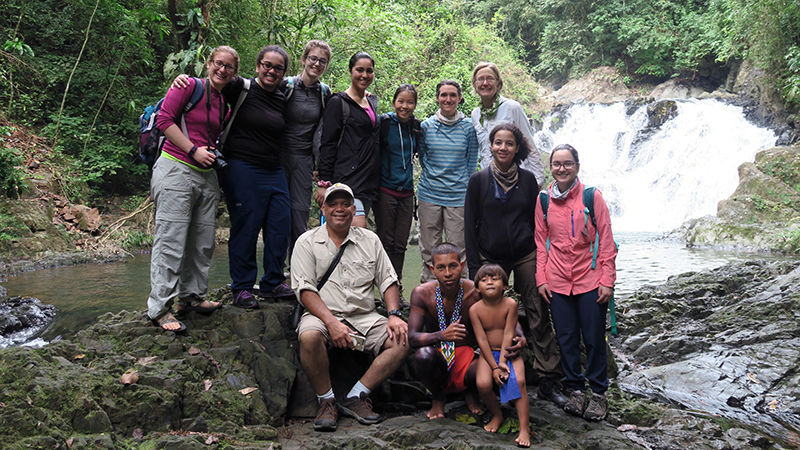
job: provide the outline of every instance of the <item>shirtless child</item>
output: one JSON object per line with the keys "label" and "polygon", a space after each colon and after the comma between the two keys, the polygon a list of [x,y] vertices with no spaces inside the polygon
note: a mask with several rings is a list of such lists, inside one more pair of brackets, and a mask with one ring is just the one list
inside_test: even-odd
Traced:
{"label": "shirtless child", "polygon": [[475,284],[483,299],[473,305],[469,312],[475,334],[482,356],[478,363],[476,378],[478,390],[484,403],[493,416],[492,420],[483,428],[488,431],[495,433],[503,422],[502,412],[493,389],[493,384],[498,384],[502,403],[515,401],[521,431],[515,441],[522,447],[530,447],[529,410],[529,403],[526,386],[524,364],[522,358],[518,357],[511,359],[511,366],[507,363],[505,355],[514,335],[518,320],[518,306],[515,300],[502,296],[508,284],[507,274],[499,265],[488,264],[481,267],[476,274]]}

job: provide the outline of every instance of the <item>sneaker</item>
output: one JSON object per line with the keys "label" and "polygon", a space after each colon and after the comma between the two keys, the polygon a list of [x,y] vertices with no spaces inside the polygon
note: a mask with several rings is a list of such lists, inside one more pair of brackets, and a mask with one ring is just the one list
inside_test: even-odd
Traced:
{"label": "sneaker", "polygon": [[363,391],[359,397],[352,397],[348,398],[338,406],[343,414],[356,419],[361,423],[367,425],[378,423],[381,419],[380,415],[376,414],[372,409],[371,399]]}
{"label": "sneaker", "polygon": [[563,409],[567,413],[581,417],[586,409],[586,397],[584,393],[580,390],[571,390],[568,396],[568,400]]}
{"label": "sneaker", "polygon": [[288,297],[295,298],[295,294],[293,290],[287,285],[285,283],[281,283],[274,288],[270,291],[263,290],[259,290],[259,293],[262,298],[286,298]]}
{"label": "sneaker", "polygon": [[608,412],[608,401],[605,396],[594,393],[589,397],[588,405],[583,413],[583,417],[585,420],[594,422],[604,420]]}
{"label": "sneaker", "polygon": [[247,309],[258,309],[259,307],[258,302],[251,291],[246,289],[244,290],[234,291],[234,296],[233,305],[240,308]]}
{"label": "sneaker", "polygon": [[560,408],[564,408],[564,407],[568,401],[567,397],[563,394],[560,382],[554,378],[547,377],[540,380],[537,392],[537,398],[545,400],[549,400]]}
{"label": "sneaker", "polygon": [[317,415],[314,424],[314,431],[335,431],[337,427],[338,413],[334,399],[327,399],[321,401],[319,406]]}

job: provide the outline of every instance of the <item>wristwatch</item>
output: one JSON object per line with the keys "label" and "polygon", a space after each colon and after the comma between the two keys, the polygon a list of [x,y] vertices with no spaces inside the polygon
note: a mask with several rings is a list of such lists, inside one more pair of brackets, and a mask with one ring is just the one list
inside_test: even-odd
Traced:
{"label": "wristwatch", "polygon": [[402,319],[402,314],[400,310],[396,309],[393,310],[389,311],[388,310],[388,315],[391,316],[395,316]]}

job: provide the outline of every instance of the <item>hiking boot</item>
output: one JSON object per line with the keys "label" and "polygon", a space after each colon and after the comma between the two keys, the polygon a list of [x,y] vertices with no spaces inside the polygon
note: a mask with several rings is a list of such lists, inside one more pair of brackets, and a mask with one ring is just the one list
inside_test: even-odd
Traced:
{"label": "hiking boot", "polygon": [[564,411],[570,414],[582,417],[585,410],[587,401],[586,396],[581,390],[569,390],[568,400],[564,407]]}
{"label": "hiking boot", "polygon": [[594,393],[593,392],[588,401],[588,405],[583,413],[583,417],[585,420],[595,422],[603,420],[606,416],[608,412],[608,401],[605,396]]}
{"label": "hiking boot", "polygon": [[381,419],[380,415],[376,414],[372,409],[372,405],[371,400],[368,395],[362,392],[359,397],[353,397],[347,398],[344,402],[340,403],[339,408],[342,413],[343,414],[356,419],[361,423],[367,425],[378,423]]}
{"label": "hiking boot", "polygon": [[259,306],[258,302],[250,290],[244,290],[234,291],[234,296],[233,305],[240,308],[247,309],[258,309]]}
{"label": "hiking boot", "polygon": [[314,424],[314,431],[335,431],[337,427],[338,413],[335,403],[335,399],[325,399],[320,402],[317,415]]}
{"label": "hiking boot", "polygon": [[259,296],[263,298],[269,298],[273,299],[282,298],[295,298],[295,294],[293,290],[289,286],[284,283],[281,283],[271,290],[267,291],[262,289],[259,290]]}
{"label": "hiking boot", "polygon": [[545,400],[549,400],[560,408],[564,408],[564,407],[568,401],[567,397],[563,394],[560,382],[554,378],[548,377],[540,379],[540,380],[537,392],[537,398]]}

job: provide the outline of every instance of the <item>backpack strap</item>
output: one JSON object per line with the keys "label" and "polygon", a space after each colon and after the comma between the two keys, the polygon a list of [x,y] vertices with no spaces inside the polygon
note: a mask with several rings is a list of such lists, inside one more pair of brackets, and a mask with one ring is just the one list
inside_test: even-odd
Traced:
{"label": "backpack strap", "polygon": [[287,101],[288,102],[294,92],[296,83],[294,75],[289,77],[285,78],[285,84],[283,92]]}
{"label": "backpack strap", "polygon": [[347,124],[349,119],[350,113],[350,107],[346,100],[342,99],[342,114],[343,120],[342,127],[339,139],[337,143],[337,150],[341,144]]}
{"label": "backpack strap", "polygon": [[[543,218],[545,226],[549,228],[549,225],[547,221],[547,213],[549,205],[549,194],[548,190],[544,190],[539,192],[539,200],[543,213]],[[549,232],[546,243],[546,250],[549,254],[550,243]]]}
{"label": "backpack strap", "polygon": [[239,96],[236,104],[234,108],[231,116],[224,130],[220,139],[220,145],[224,144],[228,136],[231,127],[234,121],[240,107],[244,101],[249,91],[251,82],[250,78],[243,78],[243,88]]}
{"label": "backpack strap", "polygon": [[326,105],[327,101],[332,95],[333,94],[331,89],[327,84],[320,80],[319,82],[320,84],[320,91],[322,104],[322,108],[324,109]]}
{"label": "backpack strap", "polygon": [[204,80],[200,78],[192,77],[194,79],[195,83],[193,92],[189,100],[183,109],[182,113],[180,117],[180,128],[184,135],[188,138],[188,133],[186,124],[185,119],[185,115],[195,107],[203,97],[204,93],[204,86],[205,88]]}
{"label": "backpack strap", "polygon": [[592,260],[591,268],[595,270],[599,244],[599,232],[597,229],[596,219],[594,213],[594,199],[595,187],[591,186],[585,186],[583,191],[582,198],[583,204],[585,208],[584,213],[584,224],[586,229],[588,229],[588,221],[590,217],[592,224],[595,229],[595,233],[594,240],[590,247],[593,255]]}

